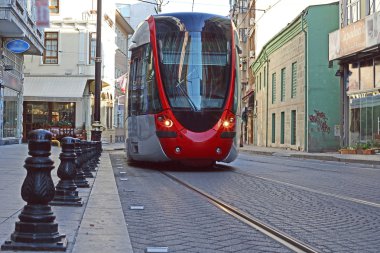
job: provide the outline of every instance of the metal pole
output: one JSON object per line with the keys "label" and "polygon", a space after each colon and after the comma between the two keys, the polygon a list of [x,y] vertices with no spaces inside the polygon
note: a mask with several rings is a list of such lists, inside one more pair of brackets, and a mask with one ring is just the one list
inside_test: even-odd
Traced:
{"label": "metal pole", "polygon": [[95,68],[95,85],[94,116],[93,129],[91,132],[91,140],[96,141],[101,141],[101,133],[100,112],[100,106],[101,84],[101,66],[102,62],[101,53],[101,30],[102,22],[101,24],[102,18],[102,0],[97,0],[97,17],[96,40],[96,45]]}

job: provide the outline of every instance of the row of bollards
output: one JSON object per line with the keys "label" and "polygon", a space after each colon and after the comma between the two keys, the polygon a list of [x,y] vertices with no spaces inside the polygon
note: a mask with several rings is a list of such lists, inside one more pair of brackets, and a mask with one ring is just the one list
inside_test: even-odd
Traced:
{"label": "row of bollards", "polygon": [[78,195],[77,187],[90,187],[86,177],[94,177],[92,173],[99,162],[99,158],[102,150],[100,141],[82,141],[78,139],[70,137],[64,137],[61,142],[62,150],[59,157],[61,162],[58,168],[57,174],[60,180],[55,187],[50,173],[54,166],[54,162],[50,159],[51,151],[51,140],[52,134],[46,130],[38,129],[30,132],[28,136],[28,147],[30,156],[26,158],[24,167],[28,171],[21,189],[21,196],[27,203],[24,207],[19,216],[19,221],[15,223],[15,230],[11,235],[10,239],[1,246],[1,250],[22,250],[45,251],[65,251],[67,247],[67,241],[66,236],[58,232],[58,224],[54,222],[55,217],[50,205],[71,206],[83,206],[83,201]]}

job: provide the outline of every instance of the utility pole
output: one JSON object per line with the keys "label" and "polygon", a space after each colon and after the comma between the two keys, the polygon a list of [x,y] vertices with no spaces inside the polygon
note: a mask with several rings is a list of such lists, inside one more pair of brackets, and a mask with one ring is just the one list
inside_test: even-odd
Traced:
{"label": "utility pole", "polygon": [[102,23],[101,25],[102,17],[102,0],[97,0],[97,17],[96,40],[96,44],[95,67],[95,85],[94,116],[94,121],[92,125],[93,128],[91,132],[91,141],[101,141],[102,126],[100,120],[100,105],[101,85],[102,81],[101,80],[101,66],[102,62],[101,53],[101,29]]}

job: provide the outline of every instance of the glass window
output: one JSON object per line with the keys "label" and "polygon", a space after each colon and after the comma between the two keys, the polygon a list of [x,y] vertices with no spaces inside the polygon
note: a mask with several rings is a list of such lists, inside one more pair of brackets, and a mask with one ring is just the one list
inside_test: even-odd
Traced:
{"label": "glass window", "polygon": [[368,14],[370,15],[376,12],[380,11],[380,0],[368,0],[369,2],[369,12]]}
{"label": "glass window", "polygon": [[247,12],[248,3],[247,0],[240,0],[239,3],[239,11],[240,13],[244,13]]}
{"label": "glass window", "polygon": [[167,31],[157,34],[159,49],[161,73],[166,94],[173,109],[188,110],[196,112],[205,109],[220,109],[223,107],[228,90],[230,77],[230,61],[229,54],[231,50],[229,38],[226,38],[225,34],[213,32],[212,27],[201,32],[171,32]]}
{"label": "glass window", "polygon": [[380,135],[380,95],[366,94],[362,94],[352,95],[350,98],[350,102],[349,129],[349,133],[350,145],[354,145],[358,143],[364,143],[372,141],[379,141]]}
{"label": "glass window", "polygon": [[50,13],[58,14],[59,12],[59,0],[49,0],[49,5]]}
{"label": "glass window", "polygon": [[347,14],[347,24],[350,24],[355,22],[359,20],[360,18],[360,0],[347,0],[347,6],[346,10]]}
{"label": "glass window", "polygon": [[374,71],[373,64],[373,59],[369,59],[371,60],[361,61],[360,64],[360,85],[361,89],[369,89],[374,88],[374,76],[373,69]]}
{"label": "glass window", "polygon": [[247,36],[248,38],[247,33],[247,28],[240,28],[239,31],[239,37],[241,42],[246,43],[247,41]]}
{"label": "glass window", "polygon": [[93,64],[95,63],[96,51],[96,34],[97,33],[93,32],[89,34],[89,64]]}
{"label": "glass window", "polygon": [[24,101],[24,123],[32,125],[30,130],[35,129],[41,128],[58,127],[66,126],[73,127],[75,123],[75,103],[71,102],[38,102]]}
{"label": "glass window", "polygon": [[375,68],[375,78],[374,76],[375,80],[375,87],[380,87],[380,58],[375,58],[374,62]]}
{"label": "glass window", "polygon": [[132,59],[130,69],[129,88],[128,97],[128,115],[139,115],[152,113],[156,113],[162,110],[157,87],[156,86],[155,73],[153,63],[153,57],[151,53],[151,48],[149,44],[146,45],[134,50],[132,54]]}
{"label": "glass window", "polygon": [[359,64],[357,63],[352,63],[354,64],[349,64],[348,81],[348,90],[350,91],[359,90]]}
{"label": "glass window", "polygon": [[3,136],[4,138],[11,137],[16,137],[17,135],[17,129],[18,107],[18,97],[19,93],[13,90],[6,88],[4,88],[4,93],[3,114]]}
{"label": "glass window", "polygon": [[46,64],[58,64],[58,32],[45,32],[45,37],[44,44],[45,48],[43,58],[43,63]]}

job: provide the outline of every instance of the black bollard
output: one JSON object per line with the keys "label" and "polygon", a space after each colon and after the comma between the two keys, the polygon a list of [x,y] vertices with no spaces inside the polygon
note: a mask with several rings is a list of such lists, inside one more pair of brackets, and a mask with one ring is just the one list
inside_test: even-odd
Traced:
{"label": "black bollard", "polygon": [[40,129],[29,132],[28,139],[29,156],[25,161],[25,166],[27,174],[21,189],[21,197],[28,203],[24,207],[19,216],[20,221],[15,223],[15,231],[11,234],[11,238],[1,246],[1,250],[22,250],[45,251],[65,251],[67,247],[67,240],[65,235],[59,234],[58,229],[58,224],[54,222],[55,217],[48,203],[54,198],[54,184],[50,174],[54,163],[50,158],[51,144],[51,140],[52,134],[48,131]]}
{"label": "black bollard", "polygon": [[65,137],[61,139],[62,152],[59,157],[61,162],[58,168],[57,174],[60,180],[56,186],[54,199],[49,203],[50,205],[63,206],[83,206],[83,201],[78,195],[77,187],[74,181],[76,174],[76,167],[75,160],[76,162],[75,145],[74,138],[70,137]]}
{"label": "black bollard", "polygon": [[77,171],[75,179],[75,184],[80,188],[89,188],[90,186],[86,178],[82,168],[83,161],[81,145],[80,143],[81,143],[80,139],[76,138],[74,138],[75,148],[75,152],[77,157],[76,162],[76,171]]}
{"label": "black bollard", "polygon": [[89,149],[87,145],[87,141],[81,141],[80,146],[81,144],[82,155],[83,157],[82,162],[82,166],[83,172],[86,178],[94,178],[94,176],[91,172],[90,165],[90,153]]}

